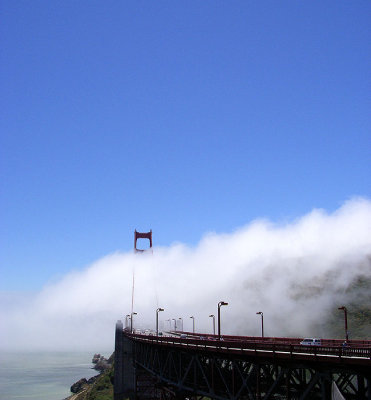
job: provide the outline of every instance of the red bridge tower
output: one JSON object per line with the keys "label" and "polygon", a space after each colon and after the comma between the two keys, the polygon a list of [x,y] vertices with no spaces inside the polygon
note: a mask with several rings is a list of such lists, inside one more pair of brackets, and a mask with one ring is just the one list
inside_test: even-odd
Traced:
{"label": "red bridge tower", "polygon": [[[150,250],[152,251],[152,230],[149,231],[151,232],[147,232],[141,233],[143,232],[137,232],[135,229],[134,234],[134,252],[144,252]],[[137,246],[137,239],[138,239],[141,238],[148,239],[150,243],[150,245],[149,249],[138,249]]]}

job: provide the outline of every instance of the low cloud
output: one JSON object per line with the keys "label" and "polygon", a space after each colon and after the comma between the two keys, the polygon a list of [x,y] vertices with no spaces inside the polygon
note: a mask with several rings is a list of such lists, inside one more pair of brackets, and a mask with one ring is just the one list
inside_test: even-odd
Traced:
{"label": "low cloud", "polygon": [[115,322],[119,319],[123,320],[131,310],[132,282],[133,270],[135,275],[134,311],[138,313],[134,324],[141,328],[154,328],[156,307],[162,307],[166,310],[160,314],[162,324],[167,327],[167,319],[183,317],[185,330],[192,330],[191,314],[195,317],[196,331],[212,332],[212,322],[208,314],[216,314],[218,301],[226,301],[230,304],[222,309],[222,331],[226,334],[259,335],[260,321],[256,311],[264,311],[265,333],[270,336],[326,336],[325,328],[320,322],[336,307],[353,296],[347,289],[360,277],[371,278],[371,201],[360,198],[349,201],[332,214],[317,209],[296,220],[283,224],[275,224],[266,220],[258,220],[229,234],[208,233],[194,249],[181,244],[164,247],[155,247],[153,254],[114,253],[99,260],[82,271],[72,272],[56,283],[47,286],[38,293],[11,297],[3,293],[0,309],[1,320],[0,347],[8,349],[76,349],[97,350],[113,348]]}

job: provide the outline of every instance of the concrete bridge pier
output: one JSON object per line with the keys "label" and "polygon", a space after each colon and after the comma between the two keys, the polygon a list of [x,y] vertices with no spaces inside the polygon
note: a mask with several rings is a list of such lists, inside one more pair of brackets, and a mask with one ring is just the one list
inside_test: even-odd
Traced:
{"label": "concrete bridge pier", "polygon": [[128,398],[133,399],[135,398],[135,373],[133,357],[133,342],[124,336],[123,328],[123,324],[120,319],[116,324],[115,338],[114,381],[114,400],[123,400]]}

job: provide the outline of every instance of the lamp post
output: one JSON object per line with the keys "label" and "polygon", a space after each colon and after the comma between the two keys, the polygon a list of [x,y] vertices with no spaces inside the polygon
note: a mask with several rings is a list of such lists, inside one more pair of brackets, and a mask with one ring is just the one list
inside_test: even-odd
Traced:
{"label": "lamp post", "polygon": [[194,316],[190,316],[190,317],[193,321],[193,335],[195,332],[195,320]]}
{"label": "lamp post", "polygon": [[162,308],[157,308],[156,313],[156,336],[158,336],[158,313],[164,311],[164,309]]}
{"label": "lamp post", "polygon": [[209,317],[213,318],[213,333],[215,337],[215,315],[211,314],[213,315],[209,315]]}
{"label": "lamp post", "polygon": [[349,338],[348,331],[347,314],[347,308],[344,306],[338,308],[339,310],[343,310],[344,312],[344,316],[345,330],[345,334],[346,342],[348,342]]}
{"label": "lamp post", "polygon": [[263,339],[264,337],[264,325],[263,312],[260,311],[255,314],[260,315],[261,315],[261,333]]}
{"label": "lamp post", "polygon": [[132,312],[130,318],[130,333],[133,333],[133,315],[137,315],[137,314],[136,312]]}
{"label": "lamp post", "polygon": [[130,314],[127,314],[125,318],[125,328],[128,328],[129,323],[128,325],[128,319],[130,319]]}
{"label": "lamp post", "polygon": [[172,320],[174,320],[174,324],[175,332],[177,331],[176,319],[173,318]]}
{"label": "lamp post", "polygon": [[227,305],[229,304],[223,301],[220,301],[218,304],[218,340],[222,339],[221,338],[220,325],[220,310],[221,306]]}
{"label": "lamp post", "polygon": [[183,321],[182,317],[177,318],[181,321],[181,331],[185,330],[183,328]]}

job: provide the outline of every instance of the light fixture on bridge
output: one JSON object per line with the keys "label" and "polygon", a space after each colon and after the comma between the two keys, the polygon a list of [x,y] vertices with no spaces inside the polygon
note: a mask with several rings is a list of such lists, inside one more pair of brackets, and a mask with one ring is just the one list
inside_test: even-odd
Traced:
{"label": "light fixture on bridge", "polygon": [[156,336],[158,336],[158,313],[164,311],[164,309],[162,308],[157,308],[156,313]]}
{"label": "light fixture on bridge", "polygon": [[138,314],[136,313],[138,312],[132,312],[130,318],[130,333],[133,333],[133,316]]}
{"label": "light fixture on bridge", "polygon": [[213,315],[209,315],[209,317],[213,318],[213,334],[215,337],[215,315],[211,314]]}
{"label": "light fixture on bridge", "polygon": [[347,308],[344,306],[338,308],[339,310],[343,310],[344,312],[344,316],[345,332],[345,339],[347,343],[349,339],[348,327],[347,316]]}
{"label": "light fixture on bridge", "polygon": [[177,330],[176,319],[173,318],[172,321],[173,319],[174,323],[175,333]]}
{"label": "light fixture on bridge", "polygon": [[190,317],[193,321],[193,333],[195,333],[195,317],[194,316],[190,316]]}
{"label": "light fixture on bridge", "polygon": [[220,310],[221,306],[229,305],[227,304],[229,303],[222,301],[221,300],[218,304],[218,337],[219,341],[221,338],[220,325],[221,325],[220,320]]}
{"label": "light fixture on bridge", "polygon": [[264,325],[263,312],[260,311],[255,314],[260,315],[261,315],[261,333],[263,339],[264,337]]}
{"label": "light fixture on bridge", "polygon": [[183,328],[183,321],[182,317],[177,318],[181,321],[181,331],[185,330]]}
{"label": "light fixture on bridge", "polygon": [[130,318],[130,314],[127,314],[125,318],[125,328],[128,328],[128,321]]}

